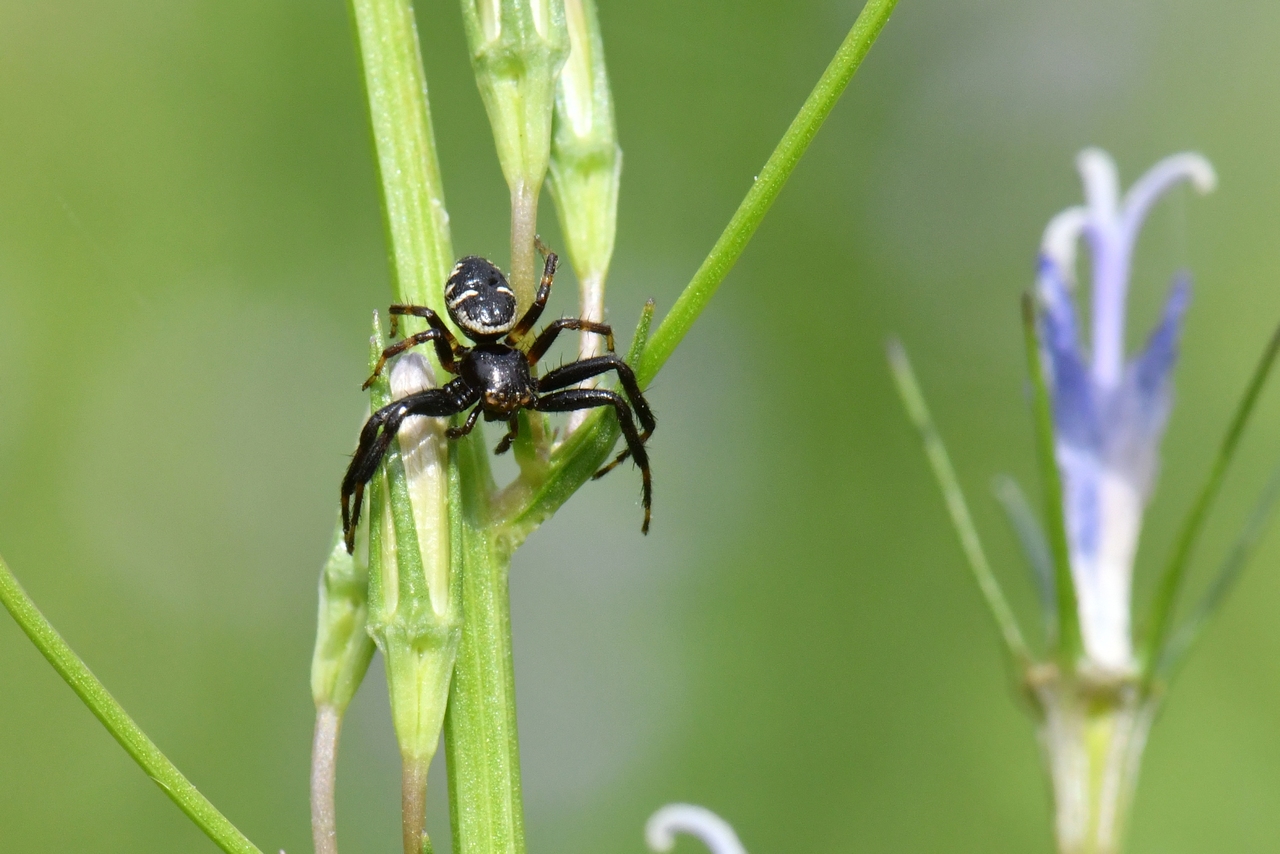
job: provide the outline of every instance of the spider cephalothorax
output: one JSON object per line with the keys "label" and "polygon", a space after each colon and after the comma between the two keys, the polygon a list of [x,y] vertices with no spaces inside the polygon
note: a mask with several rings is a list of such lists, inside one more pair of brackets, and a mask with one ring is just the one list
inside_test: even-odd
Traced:
{"label": "spider cephalothorax", "polygon": [[[487,421],[507,421],[508,431],[494,451],[505,454],[518,434],[518,411],[565,412],[611,405],[615,411],[627,448],[594,476],[600,477],[630,455],[642,472],[643,532],[648,532],[651,501],[651,477],[645,444],[657,424],[630,367],[614,353],[613,329],[606,324],[575,318],[562,318],[547,325],[525,352],[519,346],[546,306],[557,264],[556,254],[547,252],[543,276],[533,304],[517,323],[515,296],[505,277],[491,262],[477,256],[464,257],[454,268],[443,291],[449,315],[475,346],[462,346],[437,314],[426,306],[391,305],[391,337],[395,336],[400,315],[425,318],[430,328],[385,348],[365,389],[380,373],[388,359],[416,345],[432,342],[442,368],[458,376],[443,386],[413,393],[374,412],[361,431],[358,447],[341,485],[341,504],[346,549],[351,553],[364,490],[404,420],[412,416],[449,417],[471,409],[462,424],[445,431],[449,439],[468,435],[482,413]],[[568,329],[604,335],[609,354],[570,362],[537,378],[533,370],[561,331]],[[616,372],[625,395],[606,389],[569,387],[610,371]]]}

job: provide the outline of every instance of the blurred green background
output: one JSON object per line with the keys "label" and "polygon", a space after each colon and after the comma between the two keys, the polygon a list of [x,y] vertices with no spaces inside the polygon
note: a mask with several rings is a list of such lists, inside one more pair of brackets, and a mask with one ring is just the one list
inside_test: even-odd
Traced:
{"label": "blurred green background", "polygon": [[[905,0],[738,267],[650,392],[658,417],[654,533],[641,538],[634,470],[588,486],[516,556],[512,587],[529,846],[533,852],[640,852],[643,820],[668,800],[701,802],[730,819],[751,852],[1050,852],[1048,801],[1029,718],[1012,697],[994,635],[883,367],[882,340],[896,330],[909,345],[999,571],[1032,629],[1031,587],[989,493],[991,476],[1009,470],[1035,490],[1017,307],[1047,218],[1081,198],[1072,156],[1088,143],[1111,150],[1127,184],[1161,155],[1194,147],[1217,164],[1221,189],[1204,200],[1180,191],[1155,212],[1137,254],[1130,340],[1141,341],[1175,268],[1190,266],[1196,283],[1161,484],[1140,552],[1141,588],[1161,558],[1280,306],[1279,5],[1250,3]],[[0,7],[0,550],[56,625],[167,753],[265,851],[309,852],[306,783],[312,714],[308,686],[317,575],[335,519],[338,483],[360,419],[369,311],[389,302],[385,255],[360,82],[343,2],[90,2],[6,0]],[[608,298],[612,321],[628,330],[649,295],[664,313],[694,270],[855,16],[857,2],[599,1],[625,159],[617,249]],[[1174,689],[1150,743],[1133,824],[1133,852],[1273,851],[1280,817],[1280,540],[1271,536]],[[130,762],[6,617],[0,619],[0,852],[215,850]],[[424,0],[418,8],[456,250],[506,260],[507,200],[452,0]],[[338,787],[344,850],[398,850],[398,761],[377,666],[348,717]],[[1199,579],[1221,554],[1276,457],[1280,393],[1270,392],[1199,554]],[[443,774],[434,772],[430,824],[440,850],[448,850]],[[565,275],[552,310],[573,312],[572,275]],[[543,205],[543,234],[557,241],[550,204]]]}

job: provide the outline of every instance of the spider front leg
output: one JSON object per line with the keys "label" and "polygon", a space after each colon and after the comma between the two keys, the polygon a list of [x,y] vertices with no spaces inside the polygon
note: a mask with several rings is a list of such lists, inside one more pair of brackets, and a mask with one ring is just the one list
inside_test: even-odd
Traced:
{"label": "spider front leg", "polygon": [[614,353],[615,349],[612,326],[578,318],[562,318],[551,323],[539,334],[527,355],[528,360],[531,365],[535,364],[542,358],[552,345],[561,331],[565,329],[590,332],[604,336],[606,340],[606,346],[609,353]]}
{"label": "spider front leg", "polygon": [[482,406],[476,406],[468,415],[463,424],[458,427],[450,427],[445,430],[448,439],[458,439],[467,436],[473,429],[482,411]]}
{"label": "spider front leg", "polygon": [[[446,332],[442,334],[439,330],[433,328],[413,335],[384,349],[371,375],[362,385],[361,389],[368,389],[381,373],[386,363],[390,358],[415,346],[433,341],[437,356],[443,368],[452,373],[457,373],[453,350],[449,342],[445,340],[446,336],[451,340],[451,336]],[[457,347],[457,342],[452,340],[452,346]]]}
{"label": "spider front leg", "polygon": [[441,417],[454,415],[474,403],[477,396],[458,379],[441,388],[424,390],[394,402],[373,413],[362,429],[356,451],[341,484],[341,505],[344,541],[348,554],[353,552],[356,527],[359,521],[364,488],[373,476],[405,419],[415,415]]}
{"label": "spider front leg", "polygon": [[449,328],[435,311],[428,307],[409,304],[394,304],[389,307],[390,323],[390,337],[396,337],[400,316],[412,316],[424,319],[432,329],[436,329],[444,336],[456,357],[461,354],[461,347]]}
{"label": "spider front leg", "polygon": [[513,443],[519,436],[519,425],[518,416],[512,415],[508,421],[508,431],[500,441],[494,450],[494,455],[501,455],[506,453],[511,447]]}
{"label": "spider front leg", "polygon": [[[549,298],[554,277],[558,264],[558,257],[555,253],[547,251],[542,278],[533,303],[507,336],[504,342],[510,346],[516,346],[536,323],[543,311]],[[540,252],[547,247],[541,245],[539,240]]]}

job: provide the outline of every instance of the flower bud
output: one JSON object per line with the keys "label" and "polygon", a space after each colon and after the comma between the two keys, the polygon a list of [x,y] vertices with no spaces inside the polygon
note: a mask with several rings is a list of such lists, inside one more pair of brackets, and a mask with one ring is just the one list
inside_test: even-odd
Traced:
{"label": "flower bud", "polygon": [[548,167],[556,78],[570,49],[563,0],[462,0],[463,17],[477,83],[489,117],[500,163],[512,196],[512,239],[511,280],[522,310],[531,304],[535,279],[534,246],[538,195]]}
{"label": "flower bud", "polygon": [[[318,708],[332,708],[340,717],[362,682],[375,648],[367,630],[368,604],[368,577],[367,556],[354,557],[346,552],[339,524],[336,531],[330,554],[320,578],[318,623],[311,678],[313,698]],[[357,543],[363,544],[368,541],[362,535]]]}
{"label": "flower bud", "polygon": [[[612,98],[608,80],[595,0],[563,0],[571,50],[557,82],[548,182],[568,254],[579,282],[579,317],[596,322],[605,322],[604,299],[605,282],[614,247],[622,155],[617,139]],[[603,340],[597,335],[585,333],[579,335],[578,359],[594,358],[603,352]],[[585,420],[586,412],[574,412],[567,418],[566,435],[573,433]]]}
{"label": "flower bud", "polygon": [[[557,82],[551,154],[548,181],[568,252],[580,282],[580,313],[583,318],[602,323],[604,283],[614,246],[621,160],[595,0],[563,0],[571,51]],[[595,355],[600,336],[582,336],[591,351],[579,353],[581,357]]]}
{"label": "flower bud", "polygon": [[[405,421],[369,488],[369,632],[385,657],[393,720],[402,755],[426,767],[434,754],[440,734],[461,626],[460,604],[451,571],[444,440],[438,419],[415,417]],[[389,373],[379,377],[372,386],[371,401],[374,411],[396,399],[435,384],[426,360],[414,352],[400,358]],[[376,318],[372,357],[375,361],[384,344]]]}

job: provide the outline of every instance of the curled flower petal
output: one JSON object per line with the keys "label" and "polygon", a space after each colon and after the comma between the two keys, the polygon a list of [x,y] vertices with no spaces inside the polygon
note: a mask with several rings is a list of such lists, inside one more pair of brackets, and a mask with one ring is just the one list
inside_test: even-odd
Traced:
{"label": "curled flower petal", "polygon": [[1091,147],[1083,150],[1077,155],[1077,168],[1081,176],[1088,210],[1094,222],[1108,229],[1115,224],[1119,211],[1119,182],[1118,171],[1113,158],[1106,152],[1098,148]]}
{"label": "curled flower petal", "polygon": [[731,825],[706,808],[694,805],[677,803],[664,806],[654,813],[646,823],[645,836],[648,847],[657,854],[664,854],[673,850],[676,834],[683,833],[696,837],[705,844],[712,854],[747,854]]}
{"label": "curled flower petal", "polygon": [[1125,196],[1123,217],[1124,221],[1124,236],[1131,244],[1136,242],[1138,231],[1154,203],[1177,184],[1186,181],[1203,195],[1215,190],[1217,183],[1216,173],[1209,161],[1198,153],[1186,152],[1164,158],[1134,183]]}
{"label": "curled flower petal", "polygon": [[1123,359],[1125,306],[1129,263],[1129,249],[1120,238],[1121,224],[1118,171],[1113,159],[1100,149],[1090,148],[1081,152],[1077,159],[1077,166],[1082,178],[1089,215],[1083,232],[1089,241],[1092,258],[1092,282],[1093,372],[1098,384],[1106,386],[1114,385],[1118,380]]}
{"label": "curled flower petal", "polygon": [[1061,212],[1052,219],[1044,231],[1041,244],[1041,254],[1054,263],[1068,288],[1074,288],[1077,250],[1077,244],[1088,222],[1088,210],[1083,207],[1072,207]]}
{"label": "curled flower petal", "polygon": [[1085,230],[1093,253],[1093,373],[1100,386],[1116,386],[1123,377],[1125,307],[1132,254],[1142,225],[1156,201],[1176,185],[1185,181],[1204,194],[1216,187],[1216,173],[1204,157],[1195,153],[1179,153],[1163,159],[1150,169],[1130,188],[1121,205],[1118,194],[1118,178],[1113,160],[1098,149],[1087,149],[1078,159],[1088,202],[1090,221]]}

